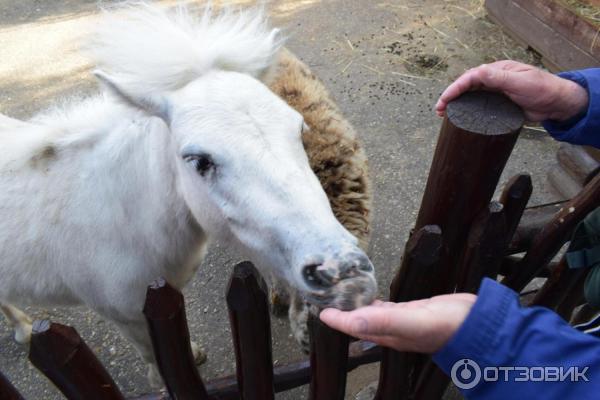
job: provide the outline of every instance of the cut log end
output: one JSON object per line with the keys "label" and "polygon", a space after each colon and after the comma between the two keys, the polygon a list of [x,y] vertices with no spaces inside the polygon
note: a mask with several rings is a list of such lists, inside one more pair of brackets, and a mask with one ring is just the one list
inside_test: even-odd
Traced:
{"label": "cut log end", "polygon": [[521,108],[514,103],[507,97],[499,93],[483,91],[475,91],[466,93],[449,103],[447,109],[447,115],[450,122],[457,127],[466,131],[486,135],[501,135],[514,133],[519,130],[525,121],[524,114]]}
{"label": "cut log end", "polygon": [[32,329],[32,333],[35,334],[41,334],[46,332],[50,330],[51,326],[51,322],[48,320],[36,320],[33,322]]}

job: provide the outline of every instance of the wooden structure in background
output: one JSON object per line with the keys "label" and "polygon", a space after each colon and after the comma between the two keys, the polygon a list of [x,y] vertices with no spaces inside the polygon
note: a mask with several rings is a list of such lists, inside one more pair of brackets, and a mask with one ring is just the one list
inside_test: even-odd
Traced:
{"label": "wooden structure in background", "polygon": [[600,48],[599,27],[590,21],[582,17],[559,0],[485,0],[485,7],[491,19],[503,27],[508,34],[519,42],[534,49],[542,55],[542,60],[547,67],[554,71],[589,68],[600,65]]}
{"label": "wooden structure in background", "polygon": [[[502,27],[507,34],[525,46],[532,48],[542,56],[542,61],[552,72],[596,67],[600,66],[600,26],[587,19],[561,0],[485,0],[485,6],[490,18]],[[557,194],[567,200],[578,194],[600,167],[600,156],[599,151],[588,147],[562,144],[557,153],[557,164],[548,172],[548,181]],[[581,2],[600,9],[600,0],[580,0]]]}
{"label": "wooden structure in background", "polygon": [[600,155],[597,150],[584,146],[579,146],[566,143],[562,143],[557,153],[557,163],[548,174],[548,181],[556,192],[564,198],[571,198],[578,194],[583,188],[585,184],[591,180],[600,169]]}
{"label": "wooden structure in background", "polygon": [[[590,180],[581,192],[568,202],[526,209],[532,190],[529,175],[517,175],[506,184],[498,202],[492,198],[523,123],[523,113],[505,97],[488,92],[471,92],[451,103],[442,127],[414,232],[407,242],[401,266],[390,286],[390,299],[396,302],[420,299],[457,290],[476,292],[482,277],[496,278],[501,275],[508,286],[520,290],[537,275],[550,277],[534,298],[532,303],[550,307],[566,318],[570,318],[576,306],[583,304],[582,287],[585,271],[570,271],[563,262],[552,264],[552,258],[568,238],[574,226],[593,208],[600,206],[600,175]],[[149,286],[144,310],[158,365],[169,394],[158,393],[141,396],[137,400],[186,399],[233,400],[272,400],[275,393],[310,384],[309,400],[343,400],[345,395],[347,372],[363,364],[381,362],[376,400],[439,400],[450,382],[426,355],[382,349],[366,341],[351,342],[350,338],[325,326],[317,320],[310,319],[311,353],[309,358],[273,368],[269,307],[263,280],[251,263],[240,263],[235,268],[226,294],[237,366],[235,374],[204,383],[194,364],[182,294],[161,278]],[[35,323],[29,359],[70,399],[124,399],[119,390],[106,371],[74,329],[44,321]],[[0,397],[18,400],[23,399],[0,373]],[[590,311],[583,309],[575,318],[582,320]],[[514,254],[524,251],[526,256],[520,257]]]}

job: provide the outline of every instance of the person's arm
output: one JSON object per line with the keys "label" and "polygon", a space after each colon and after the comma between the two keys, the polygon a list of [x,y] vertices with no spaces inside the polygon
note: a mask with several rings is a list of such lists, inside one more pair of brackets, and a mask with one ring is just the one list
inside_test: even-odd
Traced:
{"label": "person's arm", "polygon": [[557,140],[569,142],[575,144],[588,145],[600,148],[600,68],[594,68],[585,70],[565,72],[557,75],[563,78],[571,81],[586,89],[588,96],[588,106],[573,117],[566,121],[545,120],[543,124],[546,130]]}
{"label": "person's arm", "polygon": [[600,68],[561,73],[554,75],[533,66],[508,60],[488,64],[485,64],[467,71],[446,88],[440,97],[435,108],[439,116],[444,115],[448,103],[467,91],[481,89],[501,92],[523,108],[527,120],[534,122],[542,122],[551,135],[558,140],[579,144],[585,144],[600,148]]}
{"label": "person's arm", "polygon": [[[492,280],[486,278],[482,283],[476,303],[460,328],[445,346],[433,355],[433,360],[446,374],[451,375],[453,366],[465,358],[476,362],[482,374],[480,382],[471,389],[461,390],[468,399],[585,399],[598,398],[600,391],[600,339],[584,334],[571,327],[555,313],[542,307],[522,308],[515,292]],[[586,382],[581,374],[577,375],[580,382],[557,381],[556,373],[560,374],[560,367],[565,375],[572,367],[585,375]],[[491,369],[486,372],[485,367],[539,367],[527,370]],[[514,381],[530,373],[535,381]],[[487,381],[486,377],[494,377],[497,370],[499,381]],[[455,376],[460,379],[461,367],[456,370]],[[539,381],[543,373],[550,379]],[[508,381],[504,380],[504,373],[508,373]]]}
{"label": "person's arm", "polygon": [[[333,328],[359,338],[401,351],[433,353],[433,359],[447,375],[452,376],[453,366],[458,363],[455,375],[460,378],[465,359],[471,360],[467,370],[473,373],[472,362],[477,363],[481,375],[480,380],[473,388],[461,390],[468,399],[588,399],[597,398],[600,391],[600,339],[582,333],[574,329],[552,311],[539,307],[524,308],[520,307],[517,293],[490,279],[485,279],[482,283],[478,296],[462,293],[441,296],[404,303],[377,302],[372,305],[348,312],[328,308],[320,314],[321,320]],[[538,367],[527,371],[533,371],[533,378],[539,381],[541,372],[548,375],[548,382],[519,382],[514,379],[525,374],[523,370],[509,371],[509,381],[504,381],[504,372],[508,367]],[[506,367],[497,371],[502,379],[494,382],[484,379],[495,376],[492,369],[486,372],[485,367]],[[561,368],[563,376],[577,376],[581,382],[562,381],[551,381],[560,378]],[[579,375],[568,375],[571,367],[578,368]],[[470,383],[469,379],[458,382]],[[583,381],[582,372],[588,381]]]}

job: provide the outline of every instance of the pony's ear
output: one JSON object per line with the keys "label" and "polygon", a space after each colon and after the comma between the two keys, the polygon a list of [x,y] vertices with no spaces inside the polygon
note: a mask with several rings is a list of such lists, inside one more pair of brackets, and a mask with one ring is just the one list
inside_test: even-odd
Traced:
{"label": "pony's ear", "polygon": [[171,121],[171,107],[168,100],[165,96],[157,95],[140,96],[130,92],[118,84],[114,79],[104,72],[100,70],[95,70],[93,73],[98,80],[114,95],[119,99],[129,105],[141,109],[151,115],[159,117],[165,121],[169,125]]}

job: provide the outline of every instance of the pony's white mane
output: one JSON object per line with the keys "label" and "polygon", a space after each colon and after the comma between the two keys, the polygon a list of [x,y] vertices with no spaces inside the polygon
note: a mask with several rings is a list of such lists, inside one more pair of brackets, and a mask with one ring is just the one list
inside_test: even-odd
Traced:
{"label": "pony's white mane", "polygon": [[[269,28],[263,8],[236,11],[227,7],[215,15],[208,5],[201,14],[196,16],[184,6],[168,9],[142,1],[127,1],[115,6],[103,9],[104,14],[90,36],[85,49],[92,57],[97,67],[102,69],[132,94],[144,96],[180,88],[201,76],[211,69],[219,69],[240,72],[259,78],[268,72],[283,41],[278,34],[278,30]],[[92,141],[101,136],[116,123],[115,116],[119,117],[126,108],[122,104],[113,102],[106,96],[96,96],[85,100],[78,98],[64,99],[54,107],[33,118],[27,133],[9,134],[0,129],[0,146],[12,155],[8,160],[0,158],[0,168],[10,160],[25,162],[36,155],[49,145],[60,147]],[[8,124],[7,129],[15,126]]]}
{"label": "pony's white mane", "polygon": [[104,9],[104,16],[91,36],[87,49],[94,59],[97,66],[111,75],[123,86],[134,93],[142,94],[178,89],[212,69],[220,69],[246,73],[259,78],[269,69],[282,42],[277,29],[270,29],[263,9],[240,10],[224,9],[215,15],[208,5],[200,15],[195,15],[183,5],[170,10],[142,1],[128,1],[115,7]]}

